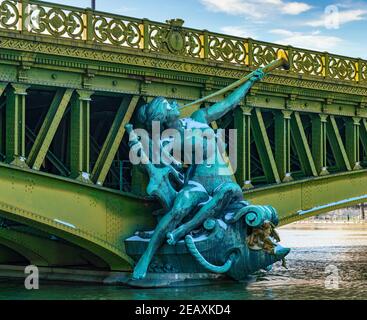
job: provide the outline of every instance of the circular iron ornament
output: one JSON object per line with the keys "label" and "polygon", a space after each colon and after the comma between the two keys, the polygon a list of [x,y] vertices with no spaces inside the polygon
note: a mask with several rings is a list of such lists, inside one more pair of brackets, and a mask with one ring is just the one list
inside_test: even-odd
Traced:
{"label": "circular iron ornament", "polygon": [[84,22],[82,16],[80,12],[61,10],[63,9],[54,8],[47,10],[43,7],[39,7],[37,13],[39,21],[38,24],[33,24],[30,32],[41,34],[51,35],[57,37],[63,37],[75,39],[82,39],[82,35],[85,28]]}
{"label": "circular iron ornament", "polygon": [[277,58],[277,53],[279,50],[279,48],[275,48],[273,47],[256,44],[254,44],[252,53],[253,59],[253,65],[256,67],[262,67],[266,65]]}
{"label": "circular iron ornament", "polygon": [[176,30],[172,30],[168,33],[167,38],[167,45],[169,50],[174,53],[182,52],[185,48],[185,40],[184,36],[178,31]]}
{"label": "circular iron ornament", "polygon": [[299,51],[295,51],[293,54],[293,63],[292,67],[294,72],[300,73],[308,75],[319,75],[321,76],[323,72],[324,64],[321,55],[314,54],[306,52]]}
{"label": "circular iron ornament", "polygon": [[227,62],[231,63],[245,64],[245,59],[247,54],[246,49],[242,42],[225,38],[221,38],[213,36],[209,38],[209,57],[214,60]]}
{"label": "circular iron ornament", "polygon": [[93,22],[94,38],[97,42],[129,47],[134,48],[139,48],[139,44],[142,37],[142,35],[138,24],[134,22],[127,22],[117,19],[111,19],[109,20],[105,17],[97,16],[93,16]]}
{"label": "circular iron ornament", "polygon": [[330,57],[329,60],[329,73],[332,78],[334,78],[342,80],[355,80],[357,72],[355,64],[353,61],[344,59],[340,59],[335,57]]}

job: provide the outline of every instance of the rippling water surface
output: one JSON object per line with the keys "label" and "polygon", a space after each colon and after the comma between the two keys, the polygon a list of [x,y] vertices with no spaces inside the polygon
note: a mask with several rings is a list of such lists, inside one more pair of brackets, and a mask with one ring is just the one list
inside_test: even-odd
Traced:
{"label": "rippling water surface", "polygon": [[[293,248],[287,259],[288,266],[287,270],[276,264],[271,272],[260,272],[252,277],[247,283],[222,283],[210,286],[198,287],[159,289],[134,289],[112,286],[76,285],[40,282],[40,290],[26,291],[21,281],[0,280],[0,299],[160,299],[187,299],[191,300],[208,299],[212,300],[219,299],[367,299],[367,226],[333,226],[305,227],[299,224],[296,229],[283,228],[279,230],[282,240],[282,244]],[[337,283],[338,288],[334,288]]]}

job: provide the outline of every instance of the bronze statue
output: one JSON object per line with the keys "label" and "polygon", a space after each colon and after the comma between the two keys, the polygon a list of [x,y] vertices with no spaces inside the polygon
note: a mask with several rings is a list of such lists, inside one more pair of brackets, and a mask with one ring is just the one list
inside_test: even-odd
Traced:
{"label": "bronze statue", "polygon": [[[188,137],[195,150],[199,149],[203,150],[203,162],[191,164],[185,174],[185,181],[175,193],[169,185],[168,175],[176,170],[172,165],[155,166],[150,163],[145,166],[150,178],[150,182],[147,190],[148,194],[154,194],[159,198],[166,211],[159,221],[144,252],[135,266],[132,278],[136,280],[144,278],[151,262],[158,249],[166,242],[172,247],[192,231],[201,227],[211,221],[213,226],[224,221],[223,215],[229,208],[234,207],[237,213],[249,204],[244,199],[241,187],[232,180],[232,171],[225,162],[218,147],[213,151],[209,152],[209,145],[216,136],[210,124],[234,109],[244,97],[252,86],[263,78],[265,74],[261,68],[250,74],[250,77],[229,95],[221,101],[207,108],[196,110],[188,118],[180,119],[180,109],[176,103],[171,103],[163,97],[158,97],[140,108],[138,118],[148,131],[151,139],[153,140],[152,133],[153,124],[158,122],[161,131],[168,129],[176,129],[180,136],[182,145],[188,139],[185,135],[185,130],[199,131],[198,135],[193,134]],[[131,126],[127,126],[127,130],[130,134],[130,146],[142,148],[137,139]],[[232,244],[238,231],[235,222],[239,221],[241,214],[233,220],[233,227],[227,242]],[[196,260],[208,269],[219,270],[209,263],[205,264],[205,259],[196,252]],[[189,238],[185,238],[189,250],[195,255],[195,248]],[[235,255],[233,251],[228,259],[228,269],[235,262]],[[207,139],[199,139],[200,133],[205,131]],[[191,158],[196,154],[192,150]],[[287,254],[288,252],[282,252],[281,256]],[[161,174],[163,169],[166,175]],[[223,225],[215,230],[218,231]]]}

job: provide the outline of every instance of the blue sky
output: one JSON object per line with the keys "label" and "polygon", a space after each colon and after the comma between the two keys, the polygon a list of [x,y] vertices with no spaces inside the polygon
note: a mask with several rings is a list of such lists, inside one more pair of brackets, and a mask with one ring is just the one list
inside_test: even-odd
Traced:
{"label": "blue sky", "polygon": [[[367,0],[338,0],[334,1],[324,0],[191,0],[121,0],[109,1],[97,0],[97,10],[141,18],[147,18],[158,21],[164,21],[173,18],[181,18],[185,20],[185,26],[245,37],[250,37],[255,39],[322,51],[327,51],[348,56],[367,59]],[[81,7],[90,7],[91,0],[52,0],[48,2],[61,3]]]}

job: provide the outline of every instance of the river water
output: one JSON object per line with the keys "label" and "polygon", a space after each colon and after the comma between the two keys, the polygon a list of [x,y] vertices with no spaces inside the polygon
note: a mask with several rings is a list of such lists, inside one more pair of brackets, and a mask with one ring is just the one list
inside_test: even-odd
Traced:
{"label": "river water", "polygon": [[367,299],[367,225],[313,225],[299,224],[293,227],[280,228],[279,232],[282,239],[282,244],[291,248],[292,250],[287,259],[288,269],[284,269],[279,263],[275,264],[271,272],[260,272],[255,275],[246,283],[222,283],[210,286],[179,288],[153,289],[135,289],[113,286],[80,285],[40,282],[39,290],[26,290],[22,281],[0,280],[0,299],[156,299],[160,300],[171,299],[183,299],[196,300],[207,299],[211,300],[220,299],[269,299],[273,300],[280,299]]}

